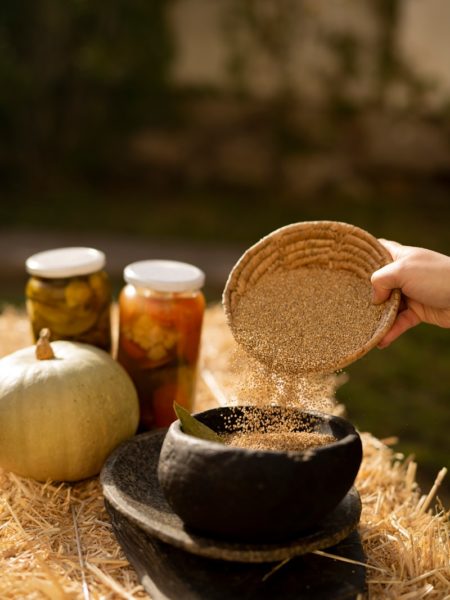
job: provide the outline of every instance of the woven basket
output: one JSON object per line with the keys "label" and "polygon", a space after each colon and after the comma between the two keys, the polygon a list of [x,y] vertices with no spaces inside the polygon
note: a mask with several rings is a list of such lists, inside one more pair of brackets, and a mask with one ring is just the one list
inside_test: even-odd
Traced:
{"label": "woven basket", "polygon": [[[368,281],[373,272],[391,261],[391,256],[375,237],[362,229],[346,223],[331,221],[311,221],[288,225],[272,232],[247,250],[232,269],[226,284],[223,295],[223,303],[228,323],[235,338],[248,352],[264,362],[264,357],[257,355],[244,339],[240,339],[240,334],[234,326],[233,316],[240,300],[250,288],[254,287],[262,277],[270,273],[310,267],[349,271]],[[374,323],[374,334],[358,350],[340,360],[337,364],[329,365],[330,372],[343,368],[358,359],[378,344],[391,327],[396,317],[400,300],[400,290],[394,290],[386,302],[378,322]]]}

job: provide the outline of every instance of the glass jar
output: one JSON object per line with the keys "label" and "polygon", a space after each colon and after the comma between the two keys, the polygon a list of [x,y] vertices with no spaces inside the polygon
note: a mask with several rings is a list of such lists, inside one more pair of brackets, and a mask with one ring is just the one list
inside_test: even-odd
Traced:
{"label": "glass jar", "polygon": [[204,283],[204,273],[196,267],[182,262],[159,260],[147,260],[134,263],[124,269],[125,286],[119,295],[119,322],[118,361],[130,375],[137,389],[141,410],[140,430],[167,426],[176,419],[173,407],[174,401],[192,411],[205,300],[201,289]]}
{"label": "glass jar", "polygon": [[35,341],[39,338],[39,333],[42,328],[50,328],[52,340],[69,340],[91,344],[109,352],[111,348],[111,285],[107,274],[104,269],[105,255],[100,251],[92,248],[78,247],[71,247],[48,250],[31,256],[26,260],[26,270],[31,275],[26,285],[26,305]]}

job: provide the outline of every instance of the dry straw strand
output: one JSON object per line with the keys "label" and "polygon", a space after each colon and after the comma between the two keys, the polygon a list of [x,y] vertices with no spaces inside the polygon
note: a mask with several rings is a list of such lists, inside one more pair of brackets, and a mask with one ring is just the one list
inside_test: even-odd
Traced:
{"label": "dry straw strand", "polygon": [[90,600],[90,594],[89,589],[86,578],[85,563],[82,551],[80,538],[76,514],[74,505],[72,503],[71,508],[74,527],[75,532],[77,549],[81,571],[83,596],[84,596],[85,600]]}

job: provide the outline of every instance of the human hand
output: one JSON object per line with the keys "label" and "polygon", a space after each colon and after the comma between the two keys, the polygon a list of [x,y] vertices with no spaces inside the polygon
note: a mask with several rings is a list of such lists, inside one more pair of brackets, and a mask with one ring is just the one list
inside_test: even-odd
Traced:
{"label": "human hand", "polygon": [[396,242],[380,239],[380,243],[390,252],[393,262],[386,265],[372,274],[371,280],[373,287],[373,303],[378,304],[388,299],[392,289],[399,288],[402,293],[402,299],[397,317],[391,329],[379,343],[378,348],[384,348],[406,331],[422,322],[448,328],[450,327],[450,257],[427,249],[408,246],[404,246]]}

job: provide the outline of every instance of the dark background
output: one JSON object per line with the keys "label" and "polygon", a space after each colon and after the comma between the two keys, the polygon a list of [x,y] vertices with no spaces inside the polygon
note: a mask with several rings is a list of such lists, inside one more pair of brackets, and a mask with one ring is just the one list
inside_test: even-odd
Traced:
{"label": "dark background", "polygon": [[[161,256],[194,261],[207,271],[207,300],[218,301],[227,273],[244,249],[275,228],[296,221],[323,219],[346,221],[367,229],[374,235],[450,253],[449,219],[450,149],[450,96],[448,80],[440,79],[439,61],[442,51],[439,24],[447,8],[437,0],[418,10],[407,0],[359,2],[273,0],[209,2],[205,0],[116,0],[106,3],[95,0],[1,0],[0,13],[0,243],[3,256],[2,301],[23,304],[24,258],[33,252],[58,245],[90,243],[106,251],[116,290],[122,285],[121,270],[131,260]],[[399,436],[398,450],[417,456],[423,486],[428,486],[439,468],[449,463],[450,389],[450,332],[421,324],[385,351],[375,350],[348,369],[349,381],[338,392],[353,422],[379,437]],[[429,58],[430,74],[423,70],[424,47]]]}

